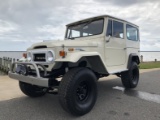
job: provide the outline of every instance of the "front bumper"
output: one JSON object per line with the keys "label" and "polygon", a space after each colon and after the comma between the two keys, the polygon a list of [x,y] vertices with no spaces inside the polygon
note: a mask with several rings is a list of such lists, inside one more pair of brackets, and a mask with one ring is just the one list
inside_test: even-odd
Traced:
{"label": "front bumper", "polygon": [[[20,81],[34,85],[45,87],[49,87],[49,78],[44,78],[40,76],[40,74],[37,64],[36,64],[32,62],[17,62],[13,63],[10,71],[9,72],[9,77]],[[22,65],[32,65],[35,69],[36,73],[36,77],[31,76],[27,75],[27,76],[15,73],[13,69],[14,69],[16,64],[19,65],[17,64]],[[44,70],[44,75],[48,74],[47,73],[47,72],[44,66],[39,64],[39,66],[41,66]]]}

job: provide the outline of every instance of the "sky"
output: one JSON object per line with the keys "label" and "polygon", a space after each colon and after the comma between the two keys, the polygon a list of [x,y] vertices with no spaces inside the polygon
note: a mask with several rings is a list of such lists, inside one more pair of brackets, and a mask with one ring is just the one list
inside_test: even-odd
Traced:
{"label": "sky", "polygon": [[106,14],[121,18],[136,24],[140,27],[140,37],[141,41],[140,50],[143,51],[160,51],[160,0],[88,0],[84,1],[80,0],[0,0],[0,51],[23,51],[27,49],[31,45],[34,43],[40,42],[44,40],[64,40],[65,26],[66,24],[82,19],[99,15],[103,15]]}

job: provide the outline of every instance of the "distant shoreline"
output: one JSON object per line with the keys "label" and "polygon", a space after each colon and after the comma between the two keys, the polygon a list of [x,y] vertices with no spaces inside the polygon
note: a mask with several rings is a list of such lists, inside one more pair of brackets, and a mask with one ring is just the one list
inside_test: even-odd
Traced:
{"label": "distant shoreline", "polygon": [[27,52],[25,51],[0,51],[1,52]]}
{"label": "distant shoreline", "polygon": [[[27,52],[25,51],[0,51],[1,52]],[[139,51],[142,52],[160,52],[160,51]]]}
{"label": "distant shoreline", "polygon": [[142,52],[160,52],[160,51],[139,51]]}

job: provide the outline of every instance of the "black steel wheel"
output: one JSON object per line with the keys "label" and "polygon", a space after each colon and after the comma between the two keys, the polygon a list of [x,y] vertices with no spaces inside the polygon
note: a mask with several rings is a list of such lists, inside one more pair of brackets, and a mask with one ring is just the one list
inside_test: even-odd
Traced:
{"label": "black steel wheel", "polygon": [[83,115],[89,112],[93,107],[96,101],[97,97],[97,80],[95,74],[90,70],[86,68],[80,67],[79,68],[75,68],[70,70],[70,71],[65,74],[60,84],[59,89],[59,99],[60,103],[64,109],[74,115],[78,116]]}
{"label": "black steel wheel", "polygon": [[19,81],[19,86],[22,92],[26,95],[30,97],[37,97],[44,96],[46,94],[47,90],[47,89],[37,86],[26,83]]}
{"label": "black steel wheel", "polygon": [[85,81],[84,81],[80,82],[80,84],[78,85],[77,92],[77,98],[80,102],[85,100],[85,98],[86,100],[89,94],[91,89],[91,88],[87,82]]}
{"label": "black steel wheel", "polygon": [[122,84],[123,84],[125,88],[134,88],[138,85],[139,79],[139,70],[138,66],[136,62],[132,62],[131,66],[129,70],[122,73],[121,76]]}

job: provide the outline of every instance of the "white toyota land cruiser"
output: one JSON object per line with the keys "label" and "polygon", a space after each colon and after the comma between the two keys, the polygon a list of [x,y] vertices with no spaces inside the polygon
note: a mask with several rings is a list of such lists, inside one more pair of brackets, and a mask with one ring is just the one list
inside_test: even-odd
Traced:
{"label": "white toyota land cruiser", "polygon": [[134,88],[137,86],[139,79],[139,69],[138,64],[140,63],[139,56],[139,27],[131,23],[124,20],[120,19],[107,15],[103,15],[78,21],[67,25],[66,28],[65,41],[49,41],[38,43],[33,45],[27,49],[27,55],[25,60],[13,63],[11,70],[10,69],[9,75],[11,78],[19,80],[19,85],[22,92],[27,95],[31,97],[37,97],[45,95],[48,92],[57,92],[59,99],[60,103],[64,109],[74,115],[83,115],[89,112],[93,107],[96,101],[97,97],[97,80],[102,77],[105,77],[111,74],[114,74],[120,77],[125,88]]}

